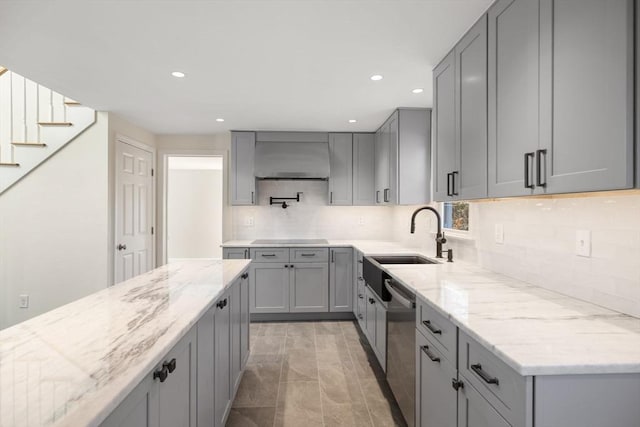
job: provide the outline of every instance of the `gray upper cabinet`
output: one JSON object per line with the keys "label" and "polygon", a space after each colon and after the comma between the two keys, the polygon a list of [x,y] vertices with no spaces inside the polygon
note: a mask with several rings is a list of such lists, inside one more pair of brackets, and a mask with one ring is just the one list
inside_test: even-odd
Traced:
{"label": "gray upper cabinet", "polygon": [[456,155],[456,134],[455,130],[456,122],[456,87],[455,54],[452,50],[433,71],[434,108],[433,115],[433,133],[434,137],[433,152],[433,185],[434,199],[438,201],[452,200],[451,181],[452,172],[457,168]]}
{"label": "gray upper cabinet", "polygon": [[634,0],[566,0],[560,1],[540,0],[541,43],[540,48],[540,113],[540,150],[536,154],[535,184],[540,191],[555,193],[624,189],[633,187],[634,113],[633,96],[634,80]]}
{"label": "gray upper cabinet", "polygon": [[353,205],[375,205],[375,134],[369,133],[353,133]]}
{"label": "gray upper cabinet", "polygon": [[329,311],[334,312],[351,312],[353,309],[353,287],[354,282],[353,265],[353,248],[330,248],[329,278],[329,298],[330,300]]}
{"label": "gray upper cabinet", "polygon": [[255,204],[256,196],[256,184],[254,171],[255,157],[255,132],[232,132],[231,137],[230,182],[230,201],[232,205],[251,205]]}
{"label": "gray upper cabinet", "polygon": [[330,168],[329,189],[329,204],[334,205],[352,205],[353,201],[352,195],[353,181],[353,154],[352,133],[331,133],[329,137]]}
{"label": "gray upper cabinet", "polygon": [[430,202],[431,151],[430,137],[431,129],[431,110],[415,108],[400,108],[394,112],[376,134],[375,167],[375,192],[376,204],[383,205],[412,205]]}
{"label": "gray upper cabinet", "polygon": [[487,196],[487,19],[484,15],[469,31],[455,47],[456,86],[457,90],[456,103],[456,154],[457,165],[451,176],[451,194],[457,198],[466,200],[471,199],[483,198]]}
{"label": "gray upper cabinet", "polygon": [[488,193],[490,197],[529,195],[534,193],[532,170],[534,166],[533,156],[538,148],[539,128],[539,0],[497,0],[488,11]]}

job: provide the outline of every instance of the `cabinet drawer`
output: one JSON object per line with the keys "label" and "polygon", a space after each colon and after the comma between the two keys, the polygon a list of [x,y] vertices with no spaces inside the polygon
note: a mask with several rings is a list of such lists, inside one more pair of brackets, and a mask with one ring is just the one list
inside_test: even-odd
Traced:
{"label": "cabinet drawer", "polygon": [[438,345],[440,350],[447,359],[455,366],[457,359],[457,327],[449,320],[438,312],[422,299],[417,298],[417,310],[416,317],[417,329],[421,331],[428,339]]}
{"label": "cabinet drawer", "polygon": [[250,248],[250,258],[257,262],[289,262],[289,248]]}
{"label": "cabinet drawer", "polygon": [[524,377],[520,375],[464,332],[459,331],[459,371],[478,391],[487,400],[513,425],[522,425],[522,420],[527,419],[527,415],[531,410],[531,406],[526,403],[531,396],[532,384],[531,377]]}
{"label": "cabinet drawer", "polygon": [[328,262],[328,248],[290,248],[290,262]]}

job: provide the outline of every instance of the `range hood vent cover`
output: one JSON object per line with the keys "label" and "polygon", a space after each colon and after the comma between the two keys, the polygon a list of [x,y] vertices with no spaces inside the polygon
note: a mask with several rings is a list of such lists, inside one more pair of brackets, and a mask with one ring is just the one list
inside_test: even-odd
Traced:
{"label": "range hood vent cover", "polygon": [[310,141],[302,137],[297,141],[274,141],[272,137],[267,141],[261,141],[257,137],[255,157],[255,176],[260,179],[320,179],[325,180],[329,178],[330,168],[328,138],[324,141]]}

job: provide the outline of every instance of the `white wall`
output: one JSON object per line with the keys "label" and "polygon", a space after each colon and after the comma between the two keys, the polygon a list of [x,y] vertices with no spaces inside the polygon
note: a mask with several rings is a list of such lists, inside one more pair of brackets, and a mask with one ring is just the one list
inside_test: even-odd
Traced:
{"label": "white wall", "polygon": [[[0,329],[4,328],[94,292],[107,286],[108,255],[107,251],[109,236],[107,113],[97,113],[96,123],[10,189],[0,196]],[[30,294],[30,308],[18,309],[19,294]]]}
{"label": "white wall", "polygon": [[[471,240],[461,240],[450,238],[456,258],[477,262],[485,268],[540,286],[635,316],[640,316],[640,192],[633,191],[539,198],[521,198],[471,203]],[[421,213],[417,221],[418,229],[415,235],[410,235],[408,226],[399,226],[400,222],[410,217],[413,207],[397,207],[395,214],[396,236],[407,245],[425,248],[429,251],[435,251],[434,235],[427,232],[435,232],[435,221],[431,222],[428,213]],[[592,257],[586,258],[575,255],[577,230],[590,230],[592,237]],[[495,244],[494,231],[496,223],[504,226],[504,244]]]}
{"label": "white wall", "polygon": [[[339,239],[372,239],[391,240],[393,237],[390,225],[393,218],[393,209],[389,207],[370,207],[328,206],[328,183],[324,181],[277,181],[266,180],[257,182],[258,206],[232,206],[234,239],[279,238],[316,238]],[[269,197],[295,197],[297,192],[303,192],[300,202],[289,202],[288,209],[283,209],[278,205],[269,206]],[[249,218],[253,218],[254,226],[246,225]]]}
{"label": "white wall", "polygon": [[222,258],[221,244],[222,240],[222,193],[223,187],[222,170],[174,169],[169,169],[168,180],[167,215],[168,255],[169,259],[200,258]]}

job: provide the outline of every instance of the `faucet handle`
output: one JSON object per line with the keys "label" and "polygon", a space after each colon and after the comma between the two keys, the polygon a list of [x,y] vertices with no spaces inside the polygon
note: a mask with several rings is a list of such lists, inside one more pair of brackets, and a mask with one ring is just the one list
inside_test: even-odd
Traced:
{"label": "faucet handle", "polygon": [[445,234],[446,233],[442,232],[438,235],[437,236],[436,241],[441,244],[443,244],[447,242],[446,237],[445,239]]}

